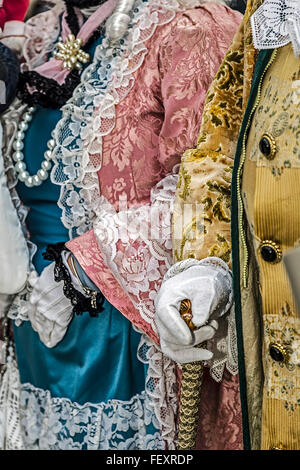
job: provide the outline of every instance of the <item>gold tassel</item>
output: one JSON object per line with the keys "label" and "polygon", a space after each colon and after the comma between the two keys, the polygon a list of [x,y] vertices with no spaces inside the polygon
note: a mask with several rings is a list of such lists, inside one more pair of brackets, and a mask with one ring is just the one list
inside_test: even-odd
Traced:
{"label": "gold tassel", "polygon": [[178,441],[177,450],[194,450],[196,447],[197,423],[198,419],[201,389],[203,374],[203,366],[200,361],[182,365],[182,380],[180,404],[180,411],[179,428]]}

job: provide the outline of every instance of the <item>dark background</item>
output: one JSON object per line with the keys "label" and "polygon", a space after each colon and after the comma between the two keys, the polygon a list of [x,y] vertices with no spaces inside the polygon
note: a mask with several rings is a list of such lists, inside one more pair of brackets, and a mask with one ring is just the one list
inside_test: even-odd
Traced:
{"label": "dark background", "polygon": [[238,10],[242,13],[246,12],[245,11],[246,5],[246,0],[232,0],[229,5],[231,6],[231,8]]}

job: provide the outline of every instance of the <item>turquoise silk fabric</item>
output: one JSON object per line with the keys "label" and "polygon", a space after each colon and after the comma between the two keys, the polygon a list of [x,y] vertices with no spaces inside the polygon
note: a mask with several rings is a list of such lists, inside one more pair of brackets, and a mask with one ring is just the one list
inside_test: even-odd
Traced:
{"label": "turquoise silk fabric", "polygon": [[[21,382],[26,388],[26,404],[30,403],[31,388],[40,389],[52,397],[65,398],[82,406],[87,403],[102,404],[111,400],[121,400],[127,402],[144,391],[147,366],[137,359],[137,351],[141,335],[133,330],[131,323],[106,300],[104,310],[97,318],[91,318],[88,313],[74,317],[63,340],[54,348],[50,349],[44,346],[32,328],[30,322],[23,322],[20,327],[14,326],[16,349]],[[68,241],[68,233],[61,221],[61,211],[57,204],[60,188],[52,183],[49,177],[41,186],[29,188],[22,183],[18,183],[17,190],[23,203],[30,209],[27,219],[27,224],[32,242],[38,247],[33,260],[37,272],[41,273],[48,262],[43,259],[42,254],[48,244]],[[61,116],[61,111],[38,108],[26,134],[24,145],[25,161],[30,174],[37,173],[53,129]],[[44,442],[39,448],[56,448],[56,444]],[[108,448],[110,444],[106,443],[104,447]],[[122,441],[120,436],[116,440]],[[80,440],[77,434],[76,441]],[[73,448],[73,444],[68,447]]]}

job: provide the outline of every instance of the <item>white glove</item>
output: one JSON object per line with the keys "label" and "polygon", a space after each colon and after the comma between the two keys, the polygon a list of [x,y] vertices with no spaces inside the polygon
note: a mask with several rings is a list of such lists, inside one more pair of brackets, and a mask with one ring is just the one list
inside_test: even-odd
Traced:
{"label": "white glove", "polygon": [[54,269],[55,263],[52,263],[45,268],[39,278],[36,273],[31,273],[29,279],[29,283],[33,288],[29,301],[31,305],[29,309],[28,316],[33,328],[39,335],[41,340],[47,347],[52,348],[62,340],[72,319],[72,305],[69,299],[66,298],[63,292],[63,281],[56,282],[54,278]]}
{"label": "white glove", "polygon": [[[201,261],[189,259],[175,264],[167,273],[155,300],[156,312],[156,322],[160,338],[162,351],[172,359],[179,363],[184,363],[211,359],[213,355],[209,350],[194,347],[212,338],[218,329],[218,323],[216,319],[228,312],[232,304],[232,279],[231,274],[226,264],[218,258],[208,258]],[[191,302],[194,326],[200,328],[192,332],[179,314],[181,301],[188,298]]]}
{"label": "white glove", "polygon": [[[213,355],[211,352],[204,348],[194,347],[212,338],[215,334],[218,328],[218,323],[216,320],[212,320],[209,324],[198,329],[191,333],[191,340],[189,345],[177,344],[175,343],[176,339],[167,334],[165,329],[164,334],[163,331],[164,325],[160,324],[158,328],[160,332],[160,343],[162,352],[177,363],[187,363],[199,361],[206,361],[211,359]],[[188,328],[186,324],[184,325]]]}

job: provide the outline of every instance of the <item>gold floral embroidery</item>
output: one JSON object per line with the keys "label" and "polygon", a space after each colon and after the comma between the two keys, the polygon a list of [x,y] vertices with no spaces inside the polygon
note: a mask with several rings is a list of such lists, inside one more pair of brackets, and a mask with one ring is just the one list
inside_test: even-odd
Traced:
{"label": "gold floral embroidery", "polygon": [[[266,315],[264,319],[265,345],[265,384],[267,397],[283,401],[285,409],[290,412],[295,411],[295,404],[300,405],[300,356],[299,352],[300,348],[300,320],[291,309],[290,305],[287,302],[278,313],[273,315]],[[269,348],[270,344],[275,342],[280,344],[287,350],[288,356],[287,361],[277,362],[272,359],[269,354]]]}
{"label": "gold floral embroidery", "polygon": [[189,194],[190,192],[190,187],[191,177],[188,173],[186,169],[183,166],[180,170],[178,184],[178,188],[181,188],[183,185],[183,188],[179,194],[182,199],[185,200]]}
{"label": "gold floral embroidery", "polygon": [[229,263],[231,255],[231,248],[229,243],[226,239],[226,238],[219,234],[217,234],[217,243],[211,247],[211,248],[209,252],[209,256],[216,256],[222,259],[226,262]]}
{"label": "gold floral embroidery", "polygon": [[[295,62],[300,61],[294,57],[292,47],[288,52],[280,50],[277,62],[270,72],[267,75],[262,90],[262,105],[258,107],[256,114],[253,121],[252,132],[253,136],[252,147],[250,154],[250,160],[257,162],[257,166],[263,166],[271,168],[273,176],[280,176],[286,168],[300,168],[300,116],[299,112],[300,96],[300,80],[294,80],[295,76]],[[277,151],[274,159],[270,161],[260,152],[259,145],[262,135],[269,132],[275,138]],[[285,66],[282,70],[280,56],[285,53]]]}

